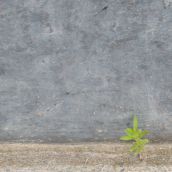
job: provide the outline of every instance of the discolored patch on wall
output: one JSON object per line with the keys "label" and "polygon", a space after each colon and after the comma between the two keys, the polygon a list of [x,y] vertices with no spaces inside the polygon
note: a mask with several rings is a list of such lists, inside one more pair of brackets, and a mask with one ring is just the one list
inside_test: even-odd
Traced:
{"label": "discolored patch on wall", "polygon": [[171,7],[172,3],[172,0],[163,0],[164,8],[166,8]]}
{"label": "discolored patch on wall", "polygon": [[0,76],[5,74],[5,69],[2,67],[0,67]]}

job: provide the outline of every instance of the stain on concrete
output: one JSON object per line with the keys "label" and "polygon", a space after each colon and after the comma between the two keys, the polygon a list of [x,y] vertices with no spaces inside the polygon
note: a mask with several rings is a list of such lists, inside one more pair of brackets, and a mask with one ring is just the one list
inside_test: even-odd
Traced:
{"label": "stain on concrete", "polygon": [[172,3],[172,0],[163,0],[164,6],[166,8],[170,7]]}

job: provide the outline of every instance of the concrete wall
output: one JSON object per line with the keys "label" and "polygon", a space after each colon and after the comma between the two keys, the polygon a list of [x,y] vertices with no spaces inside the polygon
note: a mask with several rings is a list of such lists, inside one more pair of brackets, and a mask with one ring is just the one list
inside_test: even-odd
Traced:
{"label": "concrete wall", "polygon": [[0,141],[48,141],[52,142],[106,140],[117,140],[120,135],[123,134],[123,129],[131,125],[131,118],[132,114],[137,114],[140,122],[140,127],[149,129],[151,132],[150,138],[157,139],[172,140],[172,3],[168,0],[48,0],[0,0]]}

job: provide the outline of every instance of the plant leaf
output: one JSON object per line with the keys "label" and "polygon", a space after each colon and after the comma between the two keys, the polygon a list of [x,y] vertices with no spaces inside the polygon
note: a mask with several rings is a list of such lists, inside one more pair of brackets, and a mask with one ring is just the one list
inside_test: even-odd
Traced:
{"label": "plant leaf", "polygon": [[134,117],[133,122],[133,130],[136,131],[137,131],[138,127],[138,119],[135,115]]}
{"label": "plant leaf", "polygon": [[141,131],[140,135],[139,133],[140,138],[144,137],[145,135],[149,134],[149,131],[147,130],[143,130],[145,131]]}
{"label": "plant leaf", "polygon": [[131,128],[127,128],[126,130],[125,128],[125,133],[128,135],[132,135],[133,133],[133,129]]}
{"label": "plant leaf", "polygon": [[132,147],[130,149],[130,151],[137,155],[138,154],[142,152],[144,148],[144,144],[143,140],[139,139],[132,145]]}
{"label": "plant leaf", "polygon": [[149,141],[148,139],[142,139],[144,145],[150,142]]}
{"label": "plant leaf", "polygon": [[133,138],[129,136],[123,136],[119,139],[125,141],[133,140]]}

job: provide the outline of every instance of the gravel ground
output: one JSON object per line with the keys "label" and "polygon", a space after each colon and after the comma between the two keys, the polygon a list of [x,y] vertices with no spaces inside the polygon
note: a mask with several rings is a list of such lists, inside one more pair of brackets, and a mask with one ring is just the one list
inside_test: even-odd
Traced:
{"label": "gravel ground", "polygon": [[105,166],[100,165],[94,166],[73,166],[67,165],[63,166],[61,165],[57,165],[56,167],[52,169],[52,167],[44,167],[24,168],[4,168],[0,169],[0,171],[5,172],[172,172],[172,166],[141,166],[123,167],[119,167],[115,169],[114,168],[113,166],[103,165]]}
{"label": "gravel ground", "polygon": [[73,145],[65,144],[24,144],[0,144],[0,171],[5,172],[70,172],[172,172],[172,144],[151,144],[146,147],[142,155],[143,160],[141,161],[129,153],[128,150],[130,145],[126,144],[100,143],[87,143],[85,144],[77,144]]}

